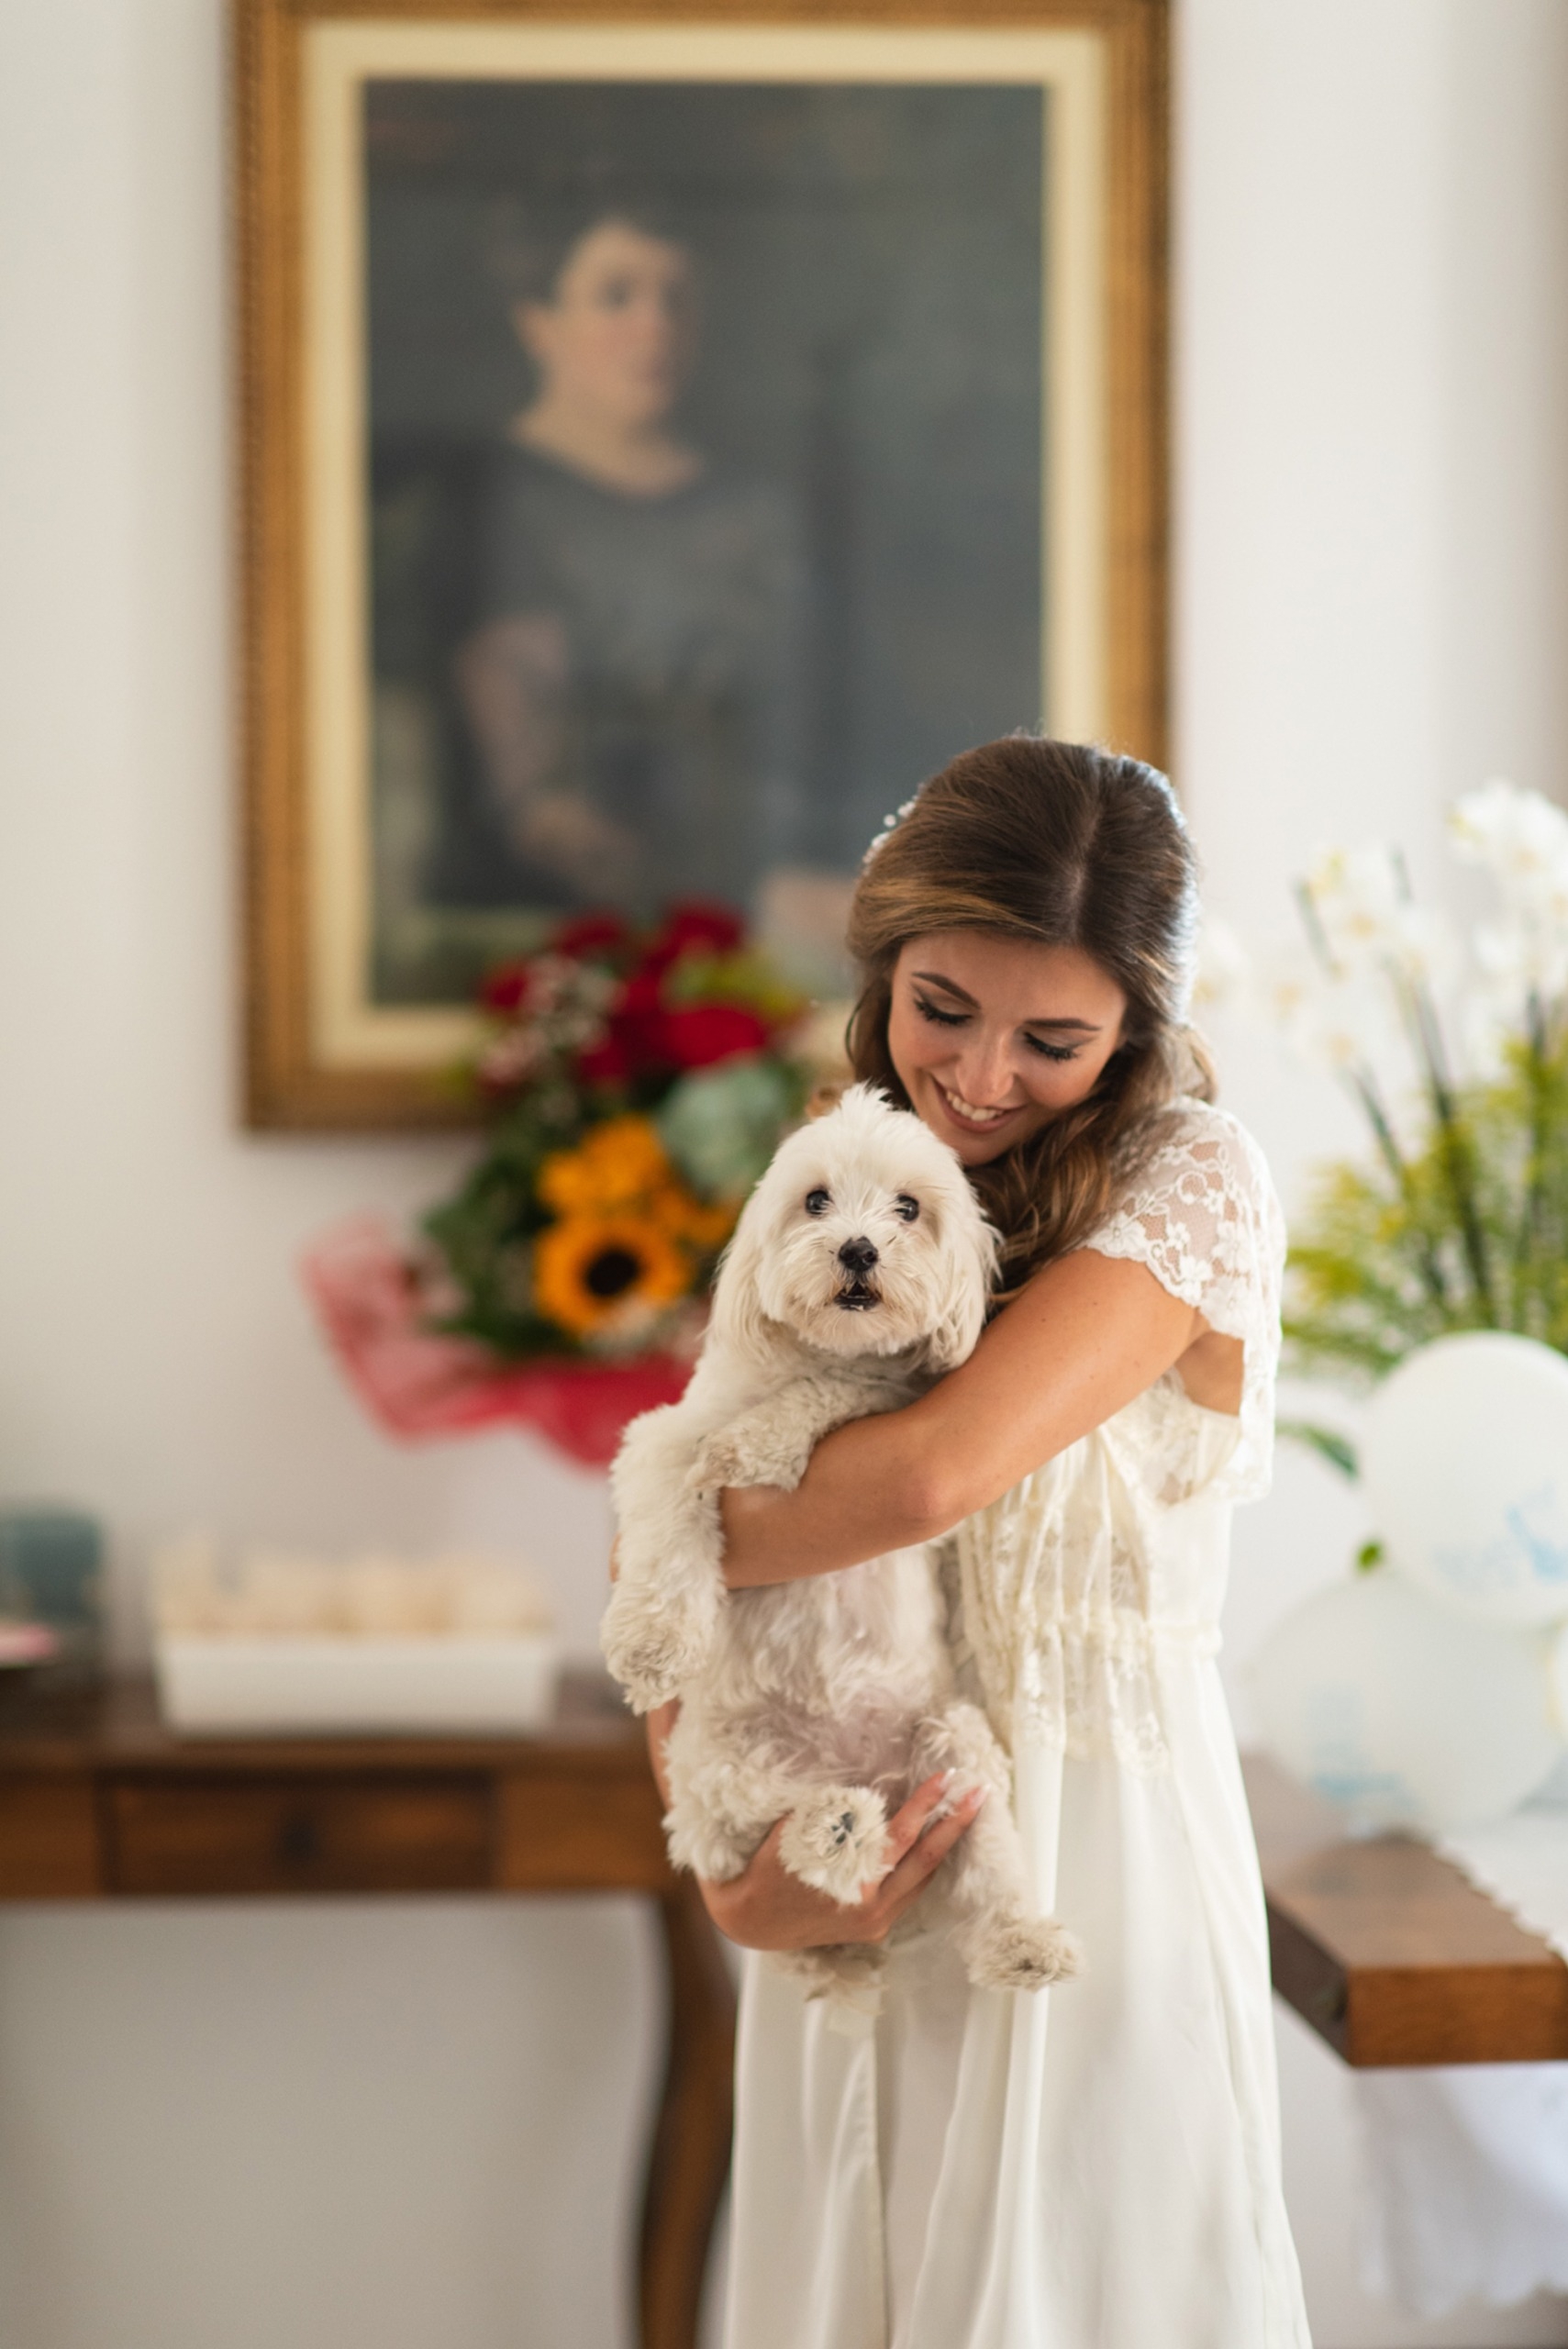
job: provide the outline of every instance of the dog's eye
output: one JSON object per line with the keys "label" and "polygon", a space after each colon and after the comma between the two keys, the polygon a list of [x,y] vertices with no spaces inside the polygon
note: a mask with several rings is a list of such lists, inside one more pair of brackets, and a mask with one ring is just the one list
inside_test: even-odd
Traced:
{"label": "dog's eye", "polygon": [[813,1216],[820,1216],[830,1207],[830,1197],[826,1189],[818,1187],[809,1191],[805,1199],[805,1206],[807,1213]]}
{"label": "dog's eye", "polygon": [[917,1219],[920,1210],[918,1201],[911,1195],[898,1195],[895,1202],[895,1211],[904,1221],[911,1224]]}

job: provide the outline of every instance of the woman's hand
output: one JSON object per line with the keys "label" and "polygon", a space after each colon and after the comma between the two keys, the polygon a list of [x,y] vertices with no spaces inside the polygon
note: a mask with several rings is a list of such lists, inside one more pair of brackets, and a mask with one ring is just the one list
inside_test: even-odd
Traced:
{"label": "woman's hand", "polygon": [[[698,1879],[702,1896],[716,1926],[737,1945],[765,1951],[793,1951],[852,1943],[881,1943],[917,1899],[929,1879],[971,1824],[985,1798],[985,1788],[975,1788],[939,1818],[949,1783],[940,1773],[916,1788],[889,1823],[886,1834],[891,1865],[880,1881],[856,1904],[846,1906],[808,1887],[784,1868],[779,1855],[783,1821],[774,1824],[740,1876],[722,1884]],[[664,1748],[681,1708],[675,1700],[651,1709],[648,1716],[649,1755],[661,1798],[667,1808],[671,1798]]]}
{"label": "woman's hand", "polygon": [[929,1877],[972,1823],[986,1796],[984,1788],[974,1789],[940,1818],[933,1818],[948,1792],[946,1777],[938,1774],[917,1789],[890,1821],[887,1832],[892,1863],[884,1877],[856,1905],[844,1906],[804,1884],[784,1867],[778,1854],[783,1822],[774,1825],[740,1876],[721,1885],[701,1880],[702,1896],[715,1923],[730,1942],[759,1951],[795,1951],[843,1943],[881,1943],[917,1898]]}

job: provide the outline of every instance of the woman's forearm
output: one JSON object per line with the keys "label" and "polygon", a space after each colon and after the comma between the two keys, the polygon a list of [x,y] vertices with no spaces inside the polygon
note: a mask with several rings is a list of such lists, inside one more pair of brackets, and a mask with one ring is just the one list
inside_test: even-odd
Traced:
{"label": "woman's forearm", "polygon": [[673,1700],[651,1709],[647,1717],[648,1739],[651,1765],[662,1803],[668,1809],[671,1798],[664,1747],[680,1712],[679,1700]]}
{"label": "woman's forearm", "polygon": [[906,1409],[853,1422],[819,1443],[796,1489],[731,1489],[722,1497],[727,1581],[732,1588],[772,1585],[838,1571],[889,1551],[938,1538],[1104,1421],[1178,1362],[1206,1327],[1194,1309],[1169,1295],[1142,1264],[1111,1261],[1085,1250],[1047,1266],[986,1331],[972,1358]]}
{"label": "woman's forearm", "polygon": [[923,1444],[916,1409],[862,1419],[829,1436],[816,1448],[802,1484],[788,1493],[774,1487],[732,1488],[722,1496],[726,1580],[732,1589],[776,1584],[838,1571],[882,1553],[925,1542],[946,1531],[929,1448]]}

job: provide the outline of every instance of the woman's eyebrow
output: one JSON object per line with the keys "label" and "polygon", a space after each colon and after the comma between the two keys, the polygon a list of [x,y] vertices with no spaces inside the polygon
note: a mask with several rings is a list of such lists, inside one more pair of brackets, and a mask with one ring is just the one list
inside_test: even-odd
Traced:
{"label": "woman's eyebrow", "polygon": [[[1070,1030],[1088,1034],[1100,1033],[1100,1025],[1077,1019],[1042,1016],[1022,1021],[1023,1026]],[[942,974],[934,972],[917,971],[911,974],[915,978],[940,987],[955,998],[975,1009],[981,1008],[975,998]]]}
{"label": "woman's eyebrow", "polygon": [[911,974],[916,978],[938,986],[973,1008],[979,1008],[976,999],[944,975],[935,972],[918,971]]}

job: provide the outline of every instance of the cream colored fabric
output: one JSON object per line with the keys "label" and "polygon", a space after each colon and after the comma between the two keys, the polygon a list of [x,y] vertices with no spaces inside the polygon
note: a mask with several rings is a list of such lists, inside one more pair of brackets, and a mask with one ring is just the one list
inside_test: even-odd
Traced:
{"label": "cream colored fabric", "polygon": [[1084,1978],[1045,1993],[973,1992],[937,1932],[921,1932],[895,1954],[884,2011],[875,2021],[804,1999],[764,1959],[748,1958],[743,1989],[727,2349],[1307,2349],[1308,2335],[1280,2185],[1266,1935],[1262,1894],[1233,1740],[1215,1664],[1233,1500],[1261,1492],[1268,1476],[1283,1233],[1265,1168],[1236,1122],[1200,1104],[1188,1103],[1091,1247],[1139,1262],[1246,1348],[1240,1417],[1199,1409],[1172,1375],[962,1528],[958,1546],[965,1660],[1014,1758],[1016,1804],[1038,1894],[1083,1940]]}

